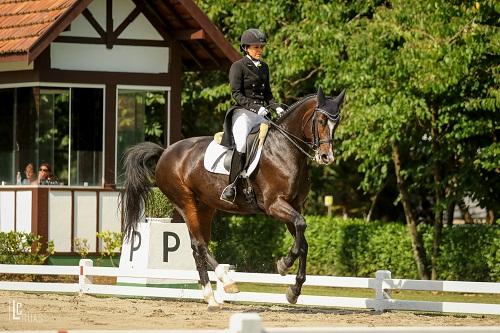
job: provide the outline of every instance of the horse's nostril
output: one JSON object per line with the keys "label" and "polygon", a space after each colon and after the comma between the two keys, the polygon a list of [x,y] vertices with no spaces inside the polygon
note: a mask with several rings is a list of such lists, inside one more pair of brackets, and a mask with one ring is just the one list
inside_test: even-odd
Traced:
{"label": "horse's nostril", "polygon": [[321,157],[322,161],[326,163],[329,161],[328,156],[327,154],[322,154]]}

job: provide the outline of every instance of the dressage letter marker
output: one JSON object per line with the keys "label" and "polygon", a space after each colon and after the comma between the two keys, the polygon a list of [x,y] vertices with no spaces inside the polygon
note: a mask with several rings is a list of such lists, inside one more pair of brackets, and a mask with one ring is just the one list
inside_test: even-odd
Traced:
{"label": "dressage letter marker", "polygon": [[[135,271],[144,272],[148,269],[165,269],[196,270],[196,266],[193,259],[190,239],[186,224],[182,223],[170,223],[171,219],[165,219],[166,221],[151,220],[139,222],[136,229],[131,235],[130,239],[123,243],[120,261],[120,269],[127,271]],[[197,281],[168,279],[148,278],[125,277],[123,276],[118,278],[117,283],[130,283],[144,285],[188,285],[192,284],[197,285]]]}
{"label": "dressage letter marker", "polygon": [[[135,231],[133,231],[131,239],[130,256],[130,257],[129,261],[133,261],[133,253],[139,249],[141,245],[141,239],[142,241],[141,235],[139,232]],[[134,246],[134,245],[136,237],[137,235],[138,242],[137,246]]]}
{"label": "dressage letter marker", "polygon": [[[174,252],[179,249],[180,244],[180,240],[178,235],[176,233],[165,231],[163,234],[163,262],[168,262],[168,253],[170,252]],[[175,243],[175,245],[171,247],[169,245],[169,236],[170,236],[174,239]]]}

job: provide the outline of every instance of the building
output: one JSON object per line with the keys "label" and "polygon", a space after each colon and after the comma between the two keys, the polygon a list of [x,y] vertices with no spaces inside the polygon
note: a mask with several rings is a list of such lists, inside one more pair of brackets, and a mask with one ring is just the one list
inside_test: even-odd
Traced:
{"label": "building", "polygon": [[[0,136],[0,182],[0,231],[30,231],[54,240],[57,252],[72,252],[74,237],[90,240],[91,252],[100,250],[95,231],[120,229],[117,202],[120,184],[121,157],[127,146],[142,141],[154,141],[165,146],[180,139],[182,71],[227,69],[240,55],[192,0],[30,0],[30,1],[0,1]],[[43,162],[50,163],[60,185],[50,186],[20,186],[16,184],[16,173],[24,177],[25,166],[31,162],[36,168]]]}

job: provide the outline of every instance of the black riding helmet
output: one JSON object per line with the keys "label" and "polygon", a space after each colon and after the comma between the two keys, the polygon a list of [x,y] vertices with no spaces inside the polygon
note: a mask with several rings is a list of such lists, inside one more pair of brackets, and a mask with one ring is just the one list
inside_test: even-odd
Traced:
{"label": "black riding helmet", "polygon": [[252,28],[245,31],[243,33],[241,37],[240,44],[240,49],[245,53],[246,53],[245,48],[249,45],[264,45],[268,42],[267,41],[265,34],[261,31],[257,29]]}

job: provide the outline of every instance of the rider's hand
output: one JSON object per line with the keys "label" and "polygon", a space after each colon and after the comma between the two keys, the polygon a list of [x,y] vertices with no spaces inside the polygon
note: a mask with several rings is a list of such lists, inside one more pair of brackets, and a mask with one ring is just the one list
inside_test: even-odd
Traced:
{"label": "rider's hand", "polygon": [[265,107],[261,106],[257,113],[259,113],[257,114],[263,117],[267,115],[268,114],[268,110]]}
{"label": "rider's hand", "polygon": [[279,117],[280,116],[286,111],[283,109],[284,108],[278,106],[276,109],[276,111]]}

